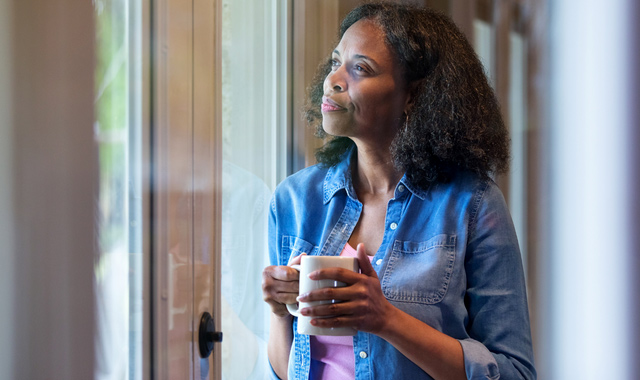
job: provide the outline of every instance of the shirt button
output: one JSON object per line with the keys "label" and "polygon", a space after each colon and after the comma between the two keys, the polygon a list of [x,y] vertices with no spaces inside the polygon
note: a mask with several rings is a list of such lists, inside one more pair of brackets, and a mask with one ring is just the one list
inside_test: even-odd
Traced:
{"label": "shirt button", "polygon": [[363,351],[362,350],[359,354],[359,356],[363,359],[367,358],[367,353]]}
{"label": "shirt button", "polygon": [[376,265],[381,265],[382,261],[382,259],[379,259],[376,261]]}
{"label": "shirt button", "polygon": [[397,223],[393,222],[395,223],[391,223],[390,226],[391,230],[395,230],[398,226]]}
{"label": "shirt button", "polygon": [[398,191],[400,192],[404,192],[405,188],[403,185],[399,185],[398,187]]}

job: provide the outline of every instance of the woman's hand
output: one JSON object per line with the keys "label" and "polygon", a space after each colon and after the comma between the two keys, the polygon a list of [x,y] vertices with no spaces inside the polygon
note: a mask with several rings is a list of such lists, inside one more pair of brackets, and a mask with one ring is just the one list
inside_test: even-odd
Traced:
{"label": "woman's hand", "polygon": [[[263,295],[264,300],[270,305],[272,311],[269,338],[267,350],[269,361],[273,369],[279,378],[283,379],[287,379],[289,356],[293,339],[292,322],[292,317],[288,312],[286,305],[295,303],[299,291],[299,287],[298,283],[299,275],[298,271],[288,266],[268,266],[263,271],[263,279],[262,283]],[[290,261],[288,265],[300,264],[300,260],[303,253]]]}
{"label": "woman's hand", "polygon": [[[268,266],[263,271],[262,288],[264,301],[270,305],[272,312],[279,317],[283,317],[289,315],[286,305],[296,303],[296,298],[299,292],[299,272],[288,266]],[[289,265],[300,264],[300,260],[302,255],[306,255],[306,252],[289,261]]]}
{"label": "woman's hand", "polygon": [[313,280],[332,279],[346,283],[347,287],[335,288],[325,288],[312,291],[302,295],[297,300],[301,302],[309,302],[336,299],[344,302],[316,306],[304,308],[300,311],[302,315],[313,317],[334,316],[327,318],[315,318],[310,321],[312,325],[322,327],[351,327],[357,330],[376,334],[384,330],[388,320],[387,316],[393,312],[394,308],[383,295],[379,279],[367,256],[364,244],[357,245],[357,256],[361,273],[357,273],[341,268],[327,268],[312,272],[308,276]]}

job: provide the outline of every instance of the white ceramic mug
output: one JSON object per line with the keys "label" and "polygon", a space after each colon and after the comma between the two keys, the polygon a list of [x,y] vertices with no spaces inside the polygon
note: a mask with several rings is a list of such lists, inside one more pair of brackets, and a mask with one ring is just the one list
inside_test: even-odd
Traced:
{"label": "white ceramic mug", "polygon": [[[331,287],[342,287],[347,285],[342,282],[330,279],[322,280],[312,280],[307,276],[312,272],[321,269],[334,267],[343,268],[357,272],[359,270],[357,258],[353,257],[329,256],[309,256],[305,255],[301,257],[301,264],[290,266],[300,272],[299,283],[299,294],[304,294],[316,289]],[[325,301],[316,301],[307,303],[301,302],[298,304],[287,304],[287,308],[290,313],[298,318],[297,326],[297,330],[299,334],[316,335],[345,336],[352,336],[356,334],[356,330],[349,327],[327,328],[310,325],[311,317],[300,315],[299,310],[306,307],[324,304],[340,302],[335,300],[327,300]]]}

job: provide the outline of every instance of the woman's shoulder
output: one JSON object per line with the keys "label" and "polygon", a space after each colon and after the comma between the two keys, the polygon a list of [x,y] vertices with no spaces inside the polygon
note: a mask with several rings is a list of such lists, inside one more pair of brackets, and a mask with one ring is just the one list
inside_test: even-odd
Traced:
{"label": "woman's shoulder", "polygon": [[447,179],[449,180],[436,183],[429,189],[432,191],[439,192],[474,195],[475,194],[483,194],[488,191],[492,193],[496,192],[500,193],[500,190],[495,182],[491,178],[468,171],[458,171]]}
{"label": "woman's shoulder", "polygon": [[498,184],[491,178],[486,176],[482,176],[471,172],[462,172],[457,175],[451,185],[458,190],[456,191],[460,200],[467,203],[473,216],[489,212],[490,213],[508,214],[508,209],[505,198]]}
{"label": "woman's shoulder", "polygon": [[490,209],[496,207],[502,208],[505,204],[505,200],[502,192],[494,180],[488,177],[471,172],[461,171],[450,177],[448,181],[436,183],[431,186],[428,191],[425,199],[435,202],[452,203],[467,208],[473,213],[480,209],[487,207]]}
{"label": "woman's shoulder", "polygon": [[296,195],[301,196],[310,194],[318,191],[322,192],[323,184],[329,168],[317,164],[312,166],[302,169],[284,179],[276,188],[275,193],[276,197],[288,196]]}

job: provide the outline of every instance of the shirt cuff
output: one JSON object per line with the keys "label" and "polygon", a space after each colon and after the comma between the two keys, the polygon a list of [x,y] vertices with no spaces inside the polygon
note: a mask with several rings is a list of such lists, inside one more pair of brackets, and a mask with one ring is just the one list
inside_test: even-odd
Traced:
{"label": "shirt cuff", "polygon": [[467,379],[472,380],[488,379],[495,380],[499,379],[500,375],[497,363],[494,357],[488,349],[481,343],[472,339],[459,340],[463,350],[465,368]]}

